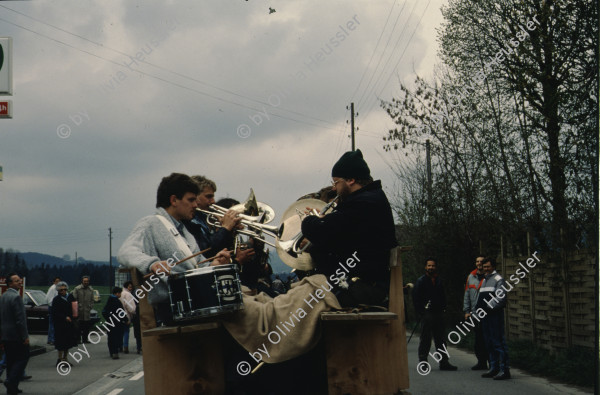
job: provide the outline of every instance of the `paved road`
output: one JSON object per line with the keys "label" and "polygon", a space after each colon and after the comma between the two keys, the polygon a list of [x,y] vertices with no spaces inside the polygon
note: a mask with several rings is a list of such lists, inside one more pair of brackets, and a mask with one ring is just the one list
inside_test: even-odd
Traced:
{"label": "paved road", "polygon": [[[20,383],[25,395],[67,394],[88,395],[116,395],[120,393],[130,395],[144,395],[144,390],[142,357],[136,354],[121,354],[121,359],[115,361],[109,358],[105,336],[97,345],[86,344],[85,349],[90,356],[82,355],[80,363],[75,363],[70,373],[63,376],[58,373],[55,366],[57,354],[49,345],[49,352],[31,358],[26,372],[34,377],[30,380]],[[451,362],[458,366],[459,370],[455,372],[440,371],[434,361],[430,358],[432,369],[428,375],[420,375],[416,369],[418,360],[417,356],[418,336],[412,339],[408,347],[410,386],[409,392],[414,395],[427,394],[466,394],[481,393],[493,395],[506,395],[589,394],[593,391],[551,382],[545,379],[531,376],[517,369],[511,369],[513,379],[505,381],[498,381],[480,378],[481,371],[474,372],[469,369],[475,363],[473,354],[451,347],[449,349]],[[45,345],[46,336],[34,335],[30,337],[33,344]]]}
{"label": "paved road", "polygon": [[[144,395],[142,356],[135,354],[120,354],[121,360],[112,360],[109,355],[105,335],[98,344],[85,344],[85,349],[89,356],[83,355],[79,363],[74,363],[71,372],[66,375],[60,375],[56,368],[57,353],[52,346],[47,346],[47,353],[36,356],[30,358],[26,371],[33,378],[19,384],[25,395],[37,395],[88,394],[108,394],[115,395],[120,393],[112,391],[121,387],[127,390],[122,392],[131,395]],[[30,335],[30,341],[35,345],[45,345],[47,336],[39,335]],[[75,362],[75,358],[69,356],[70,362]],[[0,393],[4,393],[4,388],[0,388]],[[83,349],[83,345],[78,345],[79,349]],[[71,349],[72,354],[77,349]]]}
{"label": "paved road", "polygon": [[[473,354],[452,347],[448,348],[450,356],[450,362],[458,367],[458,371],[440,371],[436,362],[429,356],[429,362],[432,368],[431,372],[424,376],[417,373],[418,356],[417,351],[419,338],[417,333],[413,337],[408,346],[408,353],[410,388],[409,392],[414,395],[427,394],[437,394],[470,395],[478,393],[489,395],[520,395],[525,394],[529,395],[570,394],[586,394],[593,393],[593,390],[587,390],[561,384],[553,383],[545,379],[532,376],[518,369],[511,369],[512,379],[504,381],[497,381],[481,378],[482,371],[471,371],[470,367],[474,365],[476,360]],[[434,347],[432,343],[432,353]]]}

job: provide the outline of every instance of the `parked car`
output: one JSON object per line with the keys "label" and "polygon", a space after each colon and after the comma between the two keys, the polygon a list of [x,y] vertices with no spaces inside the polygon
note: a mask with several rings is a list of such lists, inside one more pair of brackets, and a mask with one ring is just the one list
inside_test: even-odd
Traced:
{"label": "parked car", "polygon": [[[28,331],[31,333],[47,333],[48,329],[48,311],[49,307],[46,301],[46,295],[43,291],[37,290],[24,290],[23,300],[27,319]],[[99,322],[100,320],[98,313],[95,309],[91,309],[91,320],[93,325]]]}

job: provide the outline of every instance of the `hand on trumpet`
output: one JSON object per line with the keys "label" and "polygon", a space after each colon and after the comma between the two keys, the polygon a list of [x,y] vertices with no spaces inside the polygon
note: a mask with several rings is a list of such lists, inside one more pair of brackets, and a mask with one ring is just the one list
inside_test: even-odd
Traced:
{"label": "hand on trumpet", "polygon": [[250,261],[255,254],[254,248],[250,248],[242,249],[238,247],[236,251],[235,257],[238,262],[242,265]]}
{"label": "hand on trumpet", "polygon": [[311,208],[312,207],[305,207],[306,210],[304,214],[308,216],[308,215],[312,215],[317,216],[322,219],[325,215],[320,212],[319,210]]}
{"label": "hand on trumpet", "polygon": [[222,227],[230,231],[234,229],[242,229],[244,225],[241,225],[242,218],[240,217],[238,212],[233,210],[228,210],[223,216],[219,218],[220,224],[221,222]]}

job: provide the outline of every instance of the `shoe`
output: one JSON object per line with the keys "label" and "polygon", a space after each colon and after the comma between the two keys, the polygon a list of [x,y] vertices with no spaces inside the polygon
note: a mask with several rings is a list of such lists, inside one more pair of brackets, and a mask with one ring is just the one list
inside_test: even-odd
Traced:
{"label": "shoe", "polygon": [[26,375],[22,377],[21,381],[28,380],[32,378],[32,376],[30,375]]}
{"label": "shoe", "polygon": [[471,366],[471,370],[488,370],[487,363],[478,363],[472,367]]}
{"label": "shoe", "polygon": [[141,354],[142,350],[137,350],[137,354]]}
{"label": "shoe", "polygon": [[439,366],[440,370],[447,371],[456,371],[457,369],[457,367],[453,365],[452,365],[447,361],[442,361]]}
{"label": "shoe", "polygon": [[509,379],[511,378],[510,371],[511,370],[507,369],[494,376],[493,379],[496,380],[504,380]]}
{"label": "shoe", "polygon": [[49,342],[51,341],[47,342],[48,345],[54,345],[54,342]]}
{"label": "shoe", "polygon": [[112,353],[111,358],[115,360],[118,359],[119,359],[119,358],[118,354],[113,354]]}
{"label": "shoe", "polygon": [[129,354],[128,346],[127,348],[126,346],[123,350],[124,355],[125,354]]}
{"label": "shoe", "polygon": [[63,361],[61,359],[57,359],[56,366],[57,366]]}
{"label": "shoe", "polygon": [[91,344],[90,341],[86,340],[84,340],[83,343],[86,344]]}
{"label": "shoe", "polygon": [[482,374],[481,377],[486,378],[491,378],[497,376],[499,372],[499,370],[491,370],[486,373]]}

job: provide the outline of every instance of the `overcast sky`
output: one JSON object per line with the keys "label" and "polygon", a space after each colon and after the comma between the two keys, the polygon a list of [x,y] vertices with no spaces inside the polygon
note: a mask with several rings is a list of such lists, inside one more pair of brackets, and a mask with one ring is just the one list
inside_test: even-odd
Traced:
{"label": "overcast sky", "polygon": [[430,77],[437,59],[436,31],[442,20],[440,9],[445,0],[317,1],[143,1],[133,2],[31,1],[0,2],[0,37],[13,37],[13,96],[0,98],[12,100],[14,119],[0,119],[0,161],[5,173],[0,185],[0,247],[58,255],[75,254],[91,260],[108,260],[108,227],[113,227],[113,256],[140,217],[154,213],[156,189],[161,178],[173,172],[205,175],[217,182],[217,198],[228,196],[244,201],[252,186],[258,199],[271,205],[279,216],[297,197],[329,184],[332,164],[351,147],[348,104],[355,102],[358,147],[362,150],[375,179],[381,179],[392,202],[395,177],[386,163],[396,158],[382,150],[382,138],[393,125],[378,103],[378,98],[388,100],[398,92],[398,81],[411,83],[416,73]]}

